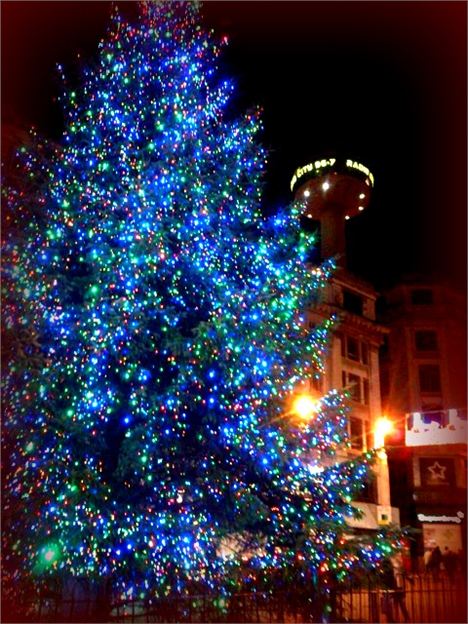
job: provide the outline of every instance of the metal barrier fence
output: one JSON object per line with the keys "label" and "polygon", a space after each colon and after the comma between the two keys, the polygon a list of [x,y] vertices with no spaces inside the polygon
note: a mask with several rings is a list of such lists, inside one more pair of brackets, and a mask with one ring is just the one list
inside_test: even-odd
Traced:
{"label": "metal barrier fence", "polygon": [[[401,590],[389,590],[369,585],[341,586],[330,592],[328,600],[331,610],[328,622],[374,624],[392,622],[405,622],[422,624],[443,623],[467,623],[466,580],[462,578],[450,579],[443,573],[436,578],[426,574],[414,575],[405,579]],[[106,622],[137,623],[238,623],[287,623],[322,622],[322,605],[313,597],[281,593],[273,596],[262,592],[252,592],[233,595],[227,600],[205,595],[173,598],[152,601],[127,600],[113,604]],[[57,623],[88,622],[103,622],[96,613],[96,601],[89,597],[76,599],[73,595],[68,598],[56,596],[42,596],[29,605],[22,605],[22,614],[12,618],[6,617],[4,612],[3,622]]]}
{"label": "metal barrier fence", "polygon": [[434,623],[467,623],[467,596],[466,579],[460,577],[456,579],[449,579],[445,574],[441,574],[436,578],[429,574],[411,575],[404,579],[401,588],[397,590],[390,590],[369,587],[353,588],[348,591],[344,590],[337,593],[337,622],[359,622],[368,623],[403,622],[427,624]]}

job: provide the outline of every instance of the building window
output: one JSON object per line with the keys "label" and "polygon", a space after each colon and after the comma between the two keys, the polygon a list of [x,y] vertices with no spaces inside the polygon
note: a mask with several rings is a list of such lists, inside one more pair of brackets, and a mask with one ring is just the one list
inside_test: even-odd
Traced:
{"label": "building window", "polygon": [[417,305],[429,305],[433,304],[433,291],[429,289],[415,289],[411,291],[411,300],[412,304]]}
{"label": "building window", "polygon": [[367,405],[369,404],[369,383],[368,379],[364,378],[362,380],[362,402]]}
{"label": "building window", "polygon": [[342,381],[343,387],[349,392],[351,400],[367,405],[369,401],[369,384],[368,379],[364,378],[357,374],[346,371],[342,371]]}
{"label": "building window", "polygon": [[432,330],[417,330],[415,333],[415,342],[416,350],[424,352],[429,351],[437,351],[438,345],[437,339],[437,335],[436,331]]}
{"label": "building window", "polygon": [[363,314],[363,297],[353,292],[347,290],[343,290],[343,307],[345,310],[354,314],[362,316]]}
{"label": "building window", "polygon": [[373,503],[377,503],[377,490],[375,480],[373,477],[368,477],[363,481],[362,488],[356,495],[356,500],[363,502]]}
{"label": "building window", "polygon": [[363,450],[364,435],[363,422],[360,418],[350,417],[349,422],[349,432],[351,448],[359,450]]}
{"label": "building window", "polygon": [[358,340],[352,337],[348,336],[343,336],[341,340],[341,352],[342,356],[353,361],[359,362],[366,365],[368,364],[368,347],[367,343]]}
{"label": "building window", "polygon": [[440,372],[439,366],[435,364],[424,364],[419,366],[419,381],[420,389],[421,393],[440,393],[441,389]]}
{"label": "building window", "polygon": [[361,362],[366,365],[368,364],[368,347],[367,343],[363,342],[360,343],[361,353]]}
{"label": "building window", "polygon": [[381,356],[385,358],[388,356],[389,348],[389,342],[388,335],[384,335],[383,337],[383,341],[380,347],[379,352]]}
{"label": "building window", "polygon": [[360,377],[353,373],[347,373],[347,386],[349,386],[349,389],[352,399],[358,402],[361,402],[361,390]]}
{"label": "building window", "polygon": [[347,353],[346,354],[347,358],[355,361],[359,361],[360,357],[359,356],[359,342],[355,339],[351,337],[347,337],[346,340]]}
{"label": "building window", "polygon": [[374,447],[374,436],[370,421],[366,420],[364,421],[365,435],[365,441],[367,449],[370,449]]}

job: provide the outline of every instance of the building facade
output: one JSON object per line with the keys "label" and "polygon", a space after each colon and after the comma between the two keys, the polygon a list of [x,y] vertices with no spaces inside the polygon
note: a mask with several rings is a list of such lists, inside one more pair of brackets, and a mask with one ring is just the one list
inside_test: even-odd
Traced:
{"label": "building facade", "polygon": [[442,552],[447,548],[460,554],[460,560],[466,561],[466,490],[467,460],[466,391],[466,318],[465,297],[446,283],[410,278],[385,293],[385,308],[382,319],[390,330],[381,356],[382,394],[384,407],[397,427],[395,435],[387,441],[390,467],[392,502],[400,507],[402,525],[412,526],[418,530],[412,543],[413,559],[421,561],[424,553],[438,545]]}

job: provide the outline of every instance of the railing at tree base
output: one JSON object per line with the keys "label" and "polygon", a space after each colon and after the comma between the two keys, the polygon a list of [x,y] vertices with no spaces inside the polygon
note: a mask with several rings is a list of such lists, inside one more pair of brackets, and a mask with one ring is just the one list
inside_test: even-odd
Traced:
{"label": "railing at tree base", "polygon": [[[414,575],[405,579],[401,590],[388,590],[363,582],[358,585],[341,585],[331,593],[331,611],[327,621],[341,623],[346,622],[375,624],[388,622],[433,623],[467,623],[466,594],[466,579],[460,576],[450,579],[444,572],[436,577],[426,574]],[[113,603],[107,622],[138,623],[236,623],[268,623],[279,622],[295,624],[306,622],[322,622],[322,605],[306,595],[299,597],[287,592],[279,592],[273,595],[262,592],[236,593],[226,600],[206,595],[175,597],[153,601],[129,600]],[[2,622],[47,623],[102,622],[96,612],[96,602],[90,596],[83,598],[44,595],[27,605],[20,605],[21,611],[13,614],[10,609],[3,610]]]}

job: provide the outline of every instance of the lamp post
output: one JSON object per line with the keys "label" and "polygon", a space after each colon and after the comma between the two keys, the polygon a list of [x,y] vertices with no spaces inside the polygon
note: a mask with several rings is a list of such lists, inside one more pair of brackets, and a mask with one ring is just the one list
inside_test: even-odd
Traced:
{"label": "lamp post", "polygon": [[378,523],[382,525],[386,524],[390,521],[391,513],[391,504],[389,474],[388,460],[385,448],[385,437],[394,430],[393,422],[384,415],[375,421],[374,432],[374,448],[377,449],[377,456],[378,460],[376,466],[376,472],[378,487]]}
{"label": "lamp post", "polygon": [[393,422],[389,420],[386,416],[384,416],[377,419],[375,423],[374,434],[374,447],[378,449],[383,449],[385,452],[385,436],[393,432],[394,428]]}

